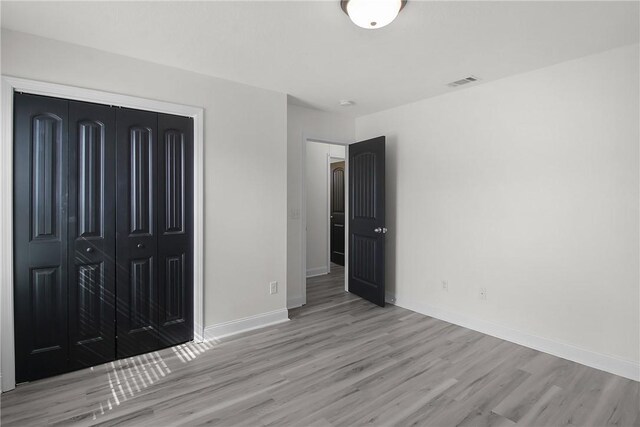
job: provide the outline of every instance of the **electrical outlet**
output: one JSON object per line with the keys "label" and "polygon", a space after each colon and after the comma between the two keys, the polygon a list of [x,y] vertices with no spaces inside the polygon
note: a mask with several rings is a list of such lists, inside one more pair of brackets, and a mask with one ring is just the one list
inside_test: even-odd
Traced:
{"label": "electrical outlet", "polygon": [[480,288],[479,293],[479,298],[482,300],[486,300],[487,298],[487,289],[485,288]]}
{"label": "electrical outlet", "polygon": [[448,292],[449,288],[448,282],[447,280],[443,280],[441,281],[442,289],[443,291]]}
{"label": "electrical outlet", "polygon": [[270,282],[269,286],[269,290],[271,295],[279,293],[278,292],[278,282]]}

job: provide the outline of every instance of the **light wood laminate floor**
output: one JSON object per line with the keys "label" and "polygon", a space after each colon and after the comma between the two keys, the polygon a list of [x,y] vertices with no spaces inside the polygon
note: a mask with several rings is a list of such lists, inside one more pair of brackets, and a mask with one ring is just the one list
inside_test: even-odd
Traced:
{"label": "light wood laminate floor", "polygon": [[308,280],[308,305],[290,312],[291,321],[217,342],[189,344],[27,384],[2,395],[2,425],[143,425],[156,426],[214,424],[228,426],[285,425],[296,426],[397,425],[450,426],[505,426],[516,425],[539,426],[579,425],[584,426],[640,426],[638,383],[393,306],[380,308],[343,291],[342,268],[334,266],[332,274]]}

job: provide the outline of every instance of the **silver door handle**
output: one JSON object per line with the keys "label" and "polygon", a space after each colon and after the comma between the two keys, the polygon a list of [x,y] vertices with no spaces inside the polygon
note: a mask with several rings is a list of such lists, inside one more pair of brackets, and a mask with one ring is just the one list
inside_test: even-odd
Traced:
{"label": "silver door handle", "polygon": [[387,229],[386,227],[378,227],[374,229],[375,234],[376,233],[379,233],[386,234],[388,230]]}

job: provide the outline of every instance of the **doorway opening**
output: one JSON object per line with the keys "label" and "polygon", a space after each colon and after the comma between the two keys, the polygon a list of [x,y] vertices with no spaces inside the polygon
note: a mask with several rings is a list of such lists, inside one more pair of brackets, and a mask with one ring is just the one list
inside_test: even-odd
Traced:
{"label": "doorway opening", "polygon": [[306,238],[304,262],[306,305],[310,306],[327,301],[327,297],[338,299],[345,298],[347,294],[345,284],[345,271],[347,267],[346,245],[347,175],[347,146],[311,140],[307,140],[304,152],[305,218],[305,228],[303,232]]}
{"label": "doorway opening", "polygon": [[[385,303],[385,239],[387,231],[385,224],[385,137],[381,136],[367,140],[349,144],[303,137],[301,155],[302,184],[301,271],[302,305],[315,305],[312,298],[307,298],[307,289],[321,281],[330,288],[319,290],[320,294],[334,291],[338,304],[352,294],[383,307]],[[344,224],[331,223],[330,189],[332,157],[338,163],[344,158],[344,170],[341,175],[344,183]],[[344,254],[344,266],[331,262],[331,227],[344,229],[344,250],[335,250]],[[320,179],[314,179],[314,171],[319,171]],[[339,288],[341,281],[344,288]]]}

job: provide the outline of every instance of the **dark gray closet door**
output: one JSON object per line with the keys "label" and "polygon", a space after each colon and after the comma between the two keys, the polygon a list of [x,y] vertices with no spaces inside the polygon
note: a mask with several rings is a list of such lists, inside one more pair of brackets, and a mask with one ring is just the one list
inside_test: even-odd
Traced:
{"label": "dark gray closet door", "polygon": [[121,358],[155,350],[159,347],[158,336],[158,311],[157,204],[157,114],[138,110],[118,109],[117,116],[117,272],[117,357]]}
{"label": "dark gray closet door", "polygon": [[158,300],[160,344],[164,347],[193,340],[193,161],[193,119],[159,113],[158,118],[158,274],[159,291]]}
{"label": "dark gray closet door", "polygon": [[115,195],[116,109],[108,106],[69,101],[69,302],[69,324],[70,368],[75,369],[115,360]]}
{"label": "dark gray closet door", "polygon": [[68,101],[31,95],[16,94],[14,98],[14,242],[15,264],[14,299],[16,358],[16,381],[21,382],[52,375],[67,370],[68,347],[67,298],[67,234],[68,106]]}
{"label": "dark gray closet door", "polygon": [[16,94],[14,112],[14,212],[16,379],[26,381],[159,349],[193,339],[193,120],[188,118],[31,95]]}

